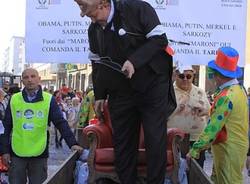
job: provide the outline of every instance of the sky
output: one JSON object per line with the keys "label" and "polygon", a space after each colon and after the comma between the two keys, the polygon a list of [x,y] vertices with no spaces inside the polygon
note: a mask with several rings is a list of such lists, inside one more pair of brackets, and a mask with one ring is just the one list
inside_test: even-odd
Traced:
{"label": "sky", "polygon": [[24,37],[25,33],[25,14],[26,0],[3,0],[5,1],[1,1],[0,12],[0,22],[1,26],[0,31],[0,63],[4,62],[3,61],[4,49],[8,48],[10,40],[12,36],[20,36]]}

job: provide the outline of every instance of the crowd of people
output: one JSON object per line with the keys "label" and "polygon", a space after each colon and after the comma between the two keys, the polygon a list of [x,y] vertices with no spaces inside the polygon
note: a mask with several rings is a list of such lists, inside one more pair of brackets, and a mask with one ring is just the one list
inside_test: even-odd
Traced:
{"label": "crowd of people", "polygon": [[[89,120],[96,118],[95,112],[94,109],[94,98],[93,87],[90,85],[84,92],[72,90],[74,89],[67,87],[64,83],[61,88],[57,90],[53,91],[48,91],[54,96],[59,107],[62,112],[63,116],[68,122],[69,126],[74,134],[78,140],[78,143],[82,146],[87,147],[87,143],[85,139],[84,141],[82,135],[82,129],[88,125],[89,124]],[[55,127],[55,140],[56,146],[57,148],[62,147],[62,137],[61,135],[59,139],[59,135],[57,130]]]}

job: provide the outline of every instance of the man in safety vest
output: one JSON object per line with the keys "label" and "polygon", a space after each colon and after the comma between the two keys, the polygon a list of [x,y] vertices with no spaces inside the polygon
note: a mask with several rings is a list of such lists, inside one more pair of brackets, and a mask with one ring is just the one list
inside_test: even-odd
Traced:
{"label": "man in safety vest", "polygon": [[25,87],[21,92],[15,94],[11,97],[10,102],[6,110],[4,125],[5,130],[2,141],[3,149],[3,161],[9,168],[9,180],[10,184],[25,184],[28,177],[29,183],[36,184],[40,184],[47,179],[47,160],[49,155],[48,150],[49,136],[47,131],[49,122],[53,122],[56,127],[60,132],[68,145],[72,150],[82,151],[82,149],[77,143],[75,138],[61,112],[54,97],[48,93],[42,91],[40,84],[40,78],[38,72],[32,68],[28,68],[23,71],[22,76],[23,83]]}

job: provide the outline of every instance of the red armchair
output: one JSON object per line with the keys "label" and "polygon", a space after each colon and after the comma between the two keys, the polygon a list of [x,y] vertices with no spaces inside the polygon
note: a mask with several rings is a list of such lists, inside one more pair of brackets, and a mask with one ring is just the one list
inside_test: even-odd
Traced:
{"label": "red armchair", "polygon": [[[117,175],[114,168],[114,154],[112,142],[112,131],[109,113],[108,114],[107,107],[104,112],[105,121],[102,123],[98,122],[95,124],[90,125],[84,128],[83,132],[87,135],[89,143],[89,148],[90,150],[88,159],[89,173],[88,184],[94,184],[99,179],[103,178],[107,178],[112,180],[118,183],[120,183]],[[184,132],[176,128],[172,128],[167,130],[167,158],[166,175],[172,180],[173,184],[178,184],[178,171],[180,159],[180,144],[183,139],[188,136]],[[142,128],[141,130],[138,157],[138,176],[139,180],[143,181],[146,177],[146,157],[144,145],[144,138]]]}

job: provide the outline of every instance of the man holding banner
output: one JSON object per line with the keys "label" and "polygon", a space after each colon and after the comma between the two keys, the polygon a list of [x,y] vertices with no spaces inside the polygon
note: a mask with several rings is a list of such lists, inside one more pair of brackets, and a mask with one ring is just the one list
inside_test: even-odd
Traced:
{"label": "man holding banner", "polygon": [[95,98],[96,99],[95,108],[98,118],[102,116],[104,101],[108,96],[108,104],[111,117],[113,132],[113,142],[115,150],[115,167],[122,184],[135,184],[137,176],[136,171],[137,158],[139,135],[141,122],[144,130],[145,140],[145,145],[147,152],[147,183],[154,184],[163,184],[166,170],[166,122],[168,117],[174,110],[176,106],[175,97],[171,80],[172,72],[172,56],[168,55],[164,50],[168,43],[166,36],[162,29],[159,19],[155,11],[147,2],[136,0],[117,1],[111,0],[75,0],[81,9],[81,16],[87,16],[91,18],[92,22],[89,29],[90,59],[93,65],[93,78]]}

